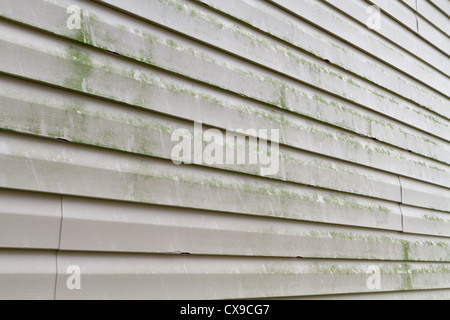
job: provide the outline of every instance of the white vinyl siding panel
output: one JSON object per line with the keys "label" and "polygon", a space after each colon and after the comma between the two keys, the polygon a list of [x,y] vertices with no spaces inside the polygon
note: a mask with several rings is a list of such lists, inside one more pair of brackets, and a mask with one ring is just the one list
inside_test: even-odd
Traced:
{"label": "white vinyl siding panel", "polygon": [[[58,249],[61,224],[61,196],[28,193],[2,190],[0,193],[0,248],[25,248],[48,249]],[[2,171],[7,169],[2,167]]]}
{"label": "white vinyl siding panel", "polygon": [[19,300],[35,299],[44,300],[55,299],[55,291],[57,270],[56,265],[56,252],[41,250],[24,250],[0,249],[0,299],[5,300],[21,299]]}
{"label": "white vinyl siding panel", "polygon": [[[0,2],[0,214],[0,299],[239,299],[243,298],[294,299],[450,299],[450,111],[449,6],[447,0],[417,1],[307,0],[135,0],[129,1],[7,0]],[[202,122],[202,132],[212,128],[225,135],[229,129],[280,129],[279,172],[272,176],[264,176],[259,165],[212,164],[176,165],[172,162],[172,132],[180,128],[192,134],[195,123]],[[366,27],[368,5],[380,6],[382,29],[373,31]],[[71,265],[81,268],[82,290],[68,290],[67,281]],[[81,29],[67,28],[69,5],[81,7]],[[374,291],[367,286],[370,266],[379,267],[382,288]]]}
{"label": "white vinyl siding panel", "polygon": [[[370,292],[366,285],[367,279],[366,269],[372,264],[367,262],[356,263],[349,261],[320,261],[284,259],[219,257],[205,257],[177,256],[77,253],[61,253],[58,257],[60,262],[58,266],[62,279],[66,278],[63,272],[69,264],[83,265],[82,274],[85,274],[83,290],[66,290],[64,280],[58,281],[56,296],[62,299],[97,298],[108,299],[138,298],[153,299],[188,299],[193,296],[199,299],[222,299],[256,297],[264,298],[282,296],[293,296],[305,294],[341,294],[351,292],[365,293]],[[446,274],[449,268],[434,264],[411,263],[407,265],[396,263],[380,263],[387,291],[436,289],[448,288],[450,281]]]}

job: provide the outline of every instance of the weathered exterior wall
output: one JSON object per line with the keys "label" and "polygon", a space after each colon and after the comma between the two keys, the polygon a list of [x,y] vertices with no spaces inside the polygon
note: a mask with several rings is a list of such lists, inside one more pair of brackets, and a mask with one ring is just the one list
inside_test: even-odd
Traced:
{"label": "weathered exterior wall", "polygon": [[[340,298],[377,299],[450,299],[450,4],[447,0],[418,1],[306,0],[129,0],[79,1],[71,0],[1,0],[0,11],[0,298],[67,299],[122,299]],[[175,165],[171,160],[171,133],[180,127],[192,131],[196,120],[215,129],[257,128],[280,129],[280,170],[276,176],[264,177],[256,165]],[[381,28],[373,30],[366,26],[369,5],[381,7]],[[68,290],[68,267],[79,266],[81,273],[81,289]],[[67,27],[70,5],[81,7],[81,29]],[[371,266],[379,267],[380,288],[368,287]]]}

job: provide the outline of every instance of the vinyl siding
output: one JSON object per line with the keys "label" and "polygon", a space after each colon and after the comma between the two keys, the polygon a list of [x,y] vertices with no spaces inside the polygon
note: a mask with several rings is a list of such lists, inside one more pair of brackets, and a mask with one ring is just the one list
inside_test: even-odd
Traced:
{"label": "vinyl siding", "polygon": [[[136,0],[130,1],[8,0],[0,2],[0,233],[0,299],[238,299],[249,298],[312,299],[450,299],[450,75],[449,7],[447,1],[266,0]],[[173,131],[180,128],[192,133],[199,120],[205,130],[264,128],[280,130],[280,170],[273,176],[263,176],[259,165],[175,165],[171,159]],[[381,7],[381,30],[369,30],[366,25],[369,5]],[[81,30],[67,28],[68,8],[75,4],[82,9]],[[68,290],[68,266],[80,266],[82,289]],[[369,266],[379,267],[382,287],[373,291],[367,286]]]}

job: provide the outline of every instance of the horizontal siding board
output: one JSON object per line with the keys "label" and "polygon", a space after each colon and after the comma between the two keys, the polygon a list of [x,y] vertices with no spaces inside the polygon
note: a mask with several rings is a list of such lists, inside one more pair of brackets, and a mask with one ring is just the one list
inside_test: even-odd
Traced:
{"label": "horizontal siding board", "polygon": [[421,207],[443,211],[450,212],[450,189],[446,188],[442,188],[424,183],[405,177],[400,177],[400,180],[402,188],[402,203]]}
{"label": "horizontal siding board", "polygon": [[446,213],[409,206],[402,205],[401,208],[403,216],[403,231],[408,233],[423,234],[433,235],[446,237],[450,237],[450,213]]}
{"label": "horizontal siding board", "polygon": [[[297,296],[319,294],[361,293],[370,291],[367,287],[368,274],[366,272],[370,265],[379,265],[382,272],[381,283],[384,291],[388,291],[448,288],[450,284],[448,264],[428,264],[413,263],[409,264],[341,261],[313,261],[305,259],[281,259],[273,260],[265,258],[255,259],[212,257],[133,255],[117,254],[79,253],[60,252],[58,256],[58,267],[59,273],[56,299],[188,299],[193,296],[203,299],[235,299],[253,297]],[[78,265],[81,269],[83,290],[68,290],[65,284],[67,276],[63,273],[69,265]]]}
{"label": "horizontal siding board", "polygon": [[[269,216],[276,216],[284,218],[338,223],[396,230],[401,230],[400,209],[396,203],[342,194],[334,192],[258,178],[252,178],[232,173],[220,172],[194,166],[176,166],[172,162],[104,150],[86,148],[68,143],[59,143],[3,133],[2,139],[8,147],[0,155],[0,162],[5,171],[1,180],[1,187],[91,197],[187,207],[201,209]],[[204,197],[199,199],[198,195],[203,193]],[[239,205],[243,200],[247,206]]]}
{"label": "horizontal siding board", "polygon": [[[27,248],[50,249],[57,249],[59,246],[59,241],[61,221],[61,197],[48,195],[26,193],[0,189],[0,248]],[[0,148],[2,144],[0,141]]]}
{"label": "horizontal siding board", "polygon": [[[26,48],[9,45],[3,47],[6,55],[11,57],[25,54],[19,69],[23,69],[25,61],[30,64],[28,71],[32,73],[27,77],[33,77],[58,84],[63,83],[68,86],[110,99],[119,99],[123,102],[147,108],[158,108],[158,111],[193,120],[199,120],[196,115],[201,114],[205,124],[230,128],[236,127],[279,128],[281,132],[281,142],[298,148],[339,158],[384,170],[448,186],[448,167],[436,162],[386,146],[377,142],[334,130],[311,121],[293,116],[287,113],[282,115],[262,106],[247,104],[240,100],[213,95],[209,89],[184,83],[167,75],[161,74],[164,78],[160,78],[156,70],[153,70],[116,60],[114,72],[104,59],[111,59],[88,51],[80,53],[75,46],[65,47],[53,42],[55,47],[67,52],[64,58],[51,58],[41,53],[41,61],[52,67],[52,70],[39,70],[40,66],[33,63],[31,57],[37,57],[37,53]],[[11,72],[16,73],[18,69],[8,64],[3,67]],[[86,65],[78,58],[80,54],[93,65]],[[130,87],[125,95],[118,94],[125,88]],[[75,69],[77,70],[74,75],[67,77],[66,74],[72,74]],[[230,106],[233,110],[234,116],[230,113]],[[191,106],[193,110],[185,107]],[[156,102],[160,99],[161,103]]]}
{"label": "horizontal siding board", "polygon": [[[74,142],[103,147],[171,160],[171,146],[175,145],[171,140],[171,132],[181,128],[193,133],[193,124],[151,113],[107,102],[34,85],[18,80],[14,81],[0,76],[1,91],[0,96],[0,110],[4,117],[0,122],[0,126],[9,130],[55,138],[60,138]],[[400,202],[401,198],[400,186],[397,176],[328,158],[280,146],[281,169],[273,178],[297,183]],[[214,165],[214,167],[239,172],[260,175],[260,168],[256,165],[237,166],[233,165]]]}
{"label": "horizontal siding board", "polygon": [[22,250],[0,249],[0,300],[47,300],[55,298],[56,276],[56,252],[48,251],[26,250]]}
{"label": "horizontal siding board", "polygon": [[395,232],[379,231],[312,223],[288,221],[220,213],[106,201],[92,200],[81,198],[64,197],[64,220],[62,226],[61,250],[77,251],[145,252],[150,253],[183,253],[207,255],[261,256],[270,257],[291,257],[341,259],[427,261],[450,261],[450,239],[404,235]]}
{"label": "horizontal siding board", "polygon": [[[202,2],[251,25],[258,28],[262,31],[276,37],[281,41],[286,41],[300,49],[305,50],[342,68],[358,76],[375,83],[410,100],[415,101],[421,105],[431,105],[435,107],[439,105],[445,112],[448,101],[446,97],[431,94],[429,89],[411,81],[398,72],[380,64],[378,60],[362,54],[347,44],[338,41],[326,33],[317,31],[301,21],[281,12],[263,1],[236,0],[226,2],[214,0],[203,0]],[[351,75],[348,81],[353,81]]]}

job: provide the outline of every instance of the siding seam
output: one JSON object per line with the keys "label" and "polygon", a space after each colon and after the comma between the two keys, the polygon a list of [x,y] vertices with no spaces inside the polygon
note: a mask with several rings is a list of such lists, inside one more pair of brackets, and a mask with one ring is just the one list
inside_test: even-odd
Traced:
{"label": "siding seam", "polygon": [[419,29],[418,11],[418,0],[415,0],[415,6],[416,6],[414,14],[416,19],[416,23],[417,33],[420,34]]}
{"label": "siding seam", "polygon": [[59,242],[58,247],[55,253],[56,259],[56,266],[55,283],[54,300],[56,300],[57,296],[57,292],[59,273],[58,262],[58,258],[61,247],[62,231],[63,222],[63,218],[64,214],[63,215],[64,207],[64,195],[62,195],[61,198],[61,218],[60,227]]}

